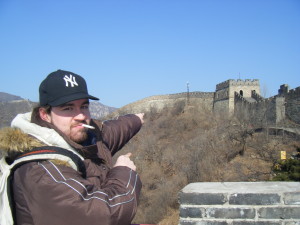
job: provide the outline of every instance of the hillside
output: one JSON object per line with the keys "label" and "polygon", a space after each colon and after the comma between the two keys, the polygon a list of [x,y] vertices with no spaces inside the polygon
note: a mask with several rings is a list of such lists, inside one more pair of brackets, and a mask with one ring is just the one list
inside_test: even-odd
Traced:
{"label": "hillside", "polygon": [[[145,114],[145,123],[139,134],[132,139],[124,148],[121,153],[132,152],[132,156],[142,180],[143,186],[140,203],[134,223],[169,224],[178,224],[179,212],[177,199],[179,191],[189,183],[195,182],[232,181],[268,181],[274,176],[272,169],[280,155],[280,150],[286,150],[288,157],[300,147],[299,137],[291,136],[277,136],[262,132],[256,134],[249,125],[233,118],[220,117],[201,107],[185,106],[185,100],[171,107],[166,108],[159,113],[152,109]],[[121,112],[127,110],[120,108]]]}

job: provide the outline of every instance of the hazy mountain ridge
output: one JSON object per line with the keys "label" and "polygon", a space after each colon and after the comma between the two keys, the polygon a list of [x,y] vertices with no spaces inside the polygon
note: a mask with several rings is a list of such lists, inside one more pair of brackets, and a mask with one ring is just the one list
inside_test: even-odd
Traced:
{"label": "hazy mountain ridge", "polygon": [[0,101],[0,128],[8,126],[10,126],[10,124],[13,119],[17,114],[21,113],[25,113],[31,111],[31,110],[34,106],[36,103],[26,100],[22,99],[24,100],[3,101]]}
{"label": "hazy mountain ridge", "polygon": [[18,96],[10,94],[4,92],[0,92],[0,102],[5,102],[19,100],[24,100],[24,99]]}
{"label": "hazy mountain ridge", "polygon": [[97,101],[91,101],[90,103],[90,107],[91,117],[96,119],[100,119],[117,110],[117,108],[104,105]]}

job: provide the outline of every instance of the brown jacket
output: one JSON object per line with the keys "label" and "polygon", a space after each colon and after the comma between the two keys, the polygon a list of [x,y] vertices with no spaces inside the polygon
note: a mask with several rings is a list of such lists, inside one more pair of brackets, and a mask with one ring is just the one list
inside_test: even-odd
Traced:
{"label": "brown jacket", "polygon": [[[15,171],[13,179],[13,194],[15,205],[15,219],[17,225],[33,224],[36,225],[84,225],[82,224],[91,225],[95,224],[102,225],[125,225],[130,224],[136,212],[141,186],[141,182],[139,177],[136,172],[127,167],[112,167],[111,161],[112,155],[122,148],[139,130],[141,126],[140,119],[134,115],[127,115],[114,120],[102,122],[94,121],[92,125],[96,127],[95,132],[97,143],[90,146],[84,147],[75,143],[64,137],[64,140],[84,157],[84,162],[86,170],[86,177],[63,162],[59,161],[52,161],[32,162],[24,164]],[[25,146],[29,143],[35,143],[36,139],[18,130],[12,129],[11,133],[18,131],[19,138],[14,137],[14,141],[19,140],[23,141],[19,143],[10,143],[11,146],[7,148],[8,155],[15,155],[14,149],[20,149],[21,145],[25,148],[20,151],[27,151],[34,146]],[[12,148],[15,144],[20,146]]]}

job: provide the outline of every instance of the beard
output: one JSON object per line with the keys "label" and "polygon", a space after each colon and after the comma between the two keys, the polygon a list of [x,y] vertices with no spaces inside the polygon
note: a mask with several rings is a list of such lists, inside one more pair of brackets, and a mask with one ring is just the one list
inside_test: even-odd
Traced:
{"label": "beard", "polygon": [[87,129],[84,128],[84,129],[78,131],[78,129],[76,132],[71,130],[70,137],[71,140],[79,144],[87,140],[88,138]]}

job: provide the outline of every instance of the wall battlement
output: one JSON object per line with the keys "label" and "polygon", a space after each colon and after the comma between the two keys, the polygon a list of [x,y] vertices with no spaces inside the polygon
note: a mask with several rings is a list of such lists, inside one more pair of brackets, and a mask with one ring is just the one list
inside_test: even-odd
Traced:
{"label": "wall battlement", "polygon": [[250,102],[238,93],[236,91],[235,94],[235,101],[239,101],[245,103],[243,104],[253,105],[258,103],[256,102]]}
{"label": "wall battlement", "polygon": [[254,80],[248,79],[243,80],[241,79],[236,80],[230,79],[228,80],[223,82],[216,85],[216,91],[221,90],[225,88],[229,88],[229,86],[259,86],[259,80],[257,79],[252,79]]}
{"label": "wall battlement", "polygon": [[245,104],[253,105],[257,105],[259,101],[260,102],[270,102],[274,101],[277,97],[278,96],[273,96],[268,98],[264,98],[254,92],[252,96],[253,99],[255,99],[255,102],[250,102],[245,98],[239,94],[240,93],[235,92],[235,98],[237,101],[241,101],[247,103]]}
{"label": "wall battlement", "polygon": [[252,91],[251,93],[251,97],[257,101],[262,101],[265,99],[255,91]]}
{"label": "wall battlement", "polygon": [[300,87],[297,87],[297,88],[290,90],[289,91],[285,96],[284,94],[285,100],[285,113],[290,120],[297,124],[300,124]]}
{"label": "wall battlement", "polygon": [[297,88],[289,90],[287,94],[288,97],[291,98],[299,97],[300,95],[300,87],[297,87]]}

